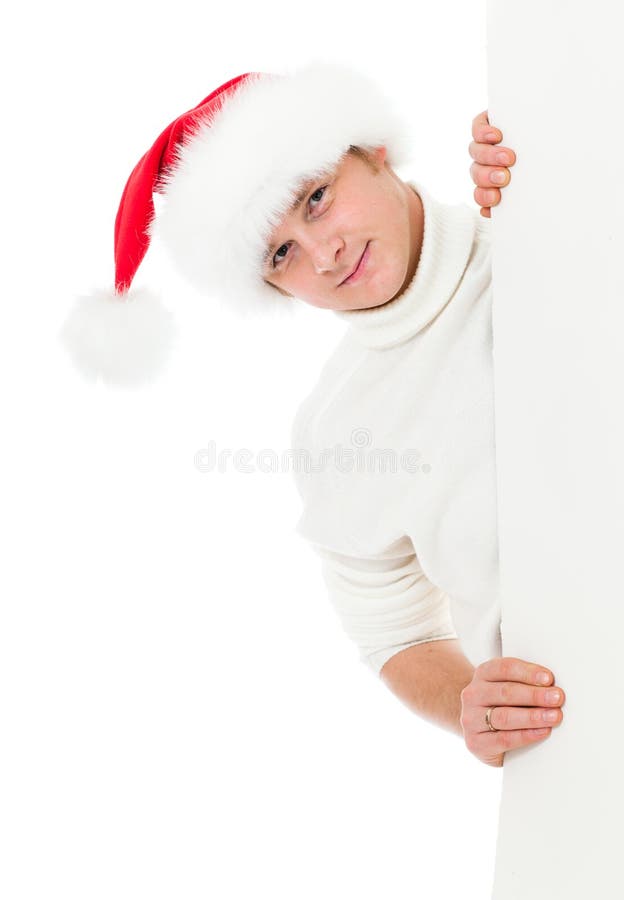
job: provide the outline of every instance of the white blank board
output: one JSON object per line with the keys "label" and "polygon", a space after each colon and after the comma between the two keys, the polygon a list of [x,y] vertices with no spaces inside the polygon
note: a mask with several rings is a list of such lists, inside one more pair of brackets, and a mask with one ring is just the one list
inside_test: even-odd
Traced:
{"label": "white blank board", "polygon": [[488,115],[518,155],[511,182],[493,216],[493,332],[503,654],[547,665],[566,694],[563,723],[541,744],[507,752],[504,766],[493,900],[579,900],[624,897],[621,869],[624,795],[624,711],[621,644],[624,621],[624,588],[621,575],[624,538],[624,269],[624,167],[619,163],[624,140],[624,73],[621,48],[624,20],[621,6],[613,2],[571,2],[490,0],[488,8]]}

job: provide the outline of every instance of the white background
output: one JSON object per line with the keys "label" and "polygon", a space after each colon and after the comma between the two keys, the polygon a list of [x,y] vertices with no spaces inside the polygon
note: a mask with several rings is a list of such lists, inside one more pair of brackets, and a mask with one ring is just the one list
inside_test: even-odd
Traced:
{"label": "white background", "polygon": [[293,530],[301,509],[291,472],[199,472],[194,456],[212,440],[219,449],[288,449],[291,420],[345,326],[330,312],[302,306],[295,321],[248,326],[218,313],[173,276],[153,246],[134,283],[161,287],[180,334],[172,364],[158,384],[136,392],[113,391],[81,382],[55,337],[75,295],[112,284],[113,221],[125,179],[165,125],[229,78],[247,71],[276,71],[316,57],[350,63],[376,78],[411,123],[415,149],[413,168],[400,174],[422,182],[439,201],[473,203],[468,147],[472,117],[487,107],[485,2],[415,0],[405,4],[223,4],[180,3],[43,4],[22,7],[5,21],[3,41],[2,245],[5,252],[1,331],[3,564],[0,634],[0,892],[5,900],[28,898],[241,898],[259,894],[280,898],[486,898],[491,886],[502,771],[479,764],[459,738],[412,715],[362,663],[329,606],[315,553]]}

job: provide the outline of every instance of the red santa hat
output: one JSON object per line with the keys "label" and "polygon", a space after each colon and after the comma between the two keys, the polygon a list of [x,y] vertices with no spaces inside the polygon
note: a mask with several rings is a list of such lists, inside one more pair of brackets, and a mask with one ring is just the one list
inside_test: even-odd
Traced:
{"label": "red santa hat", "polygon": [[[79,299],[61,329],[60,338],[83,376],[114,385],[132,386],[153,380],[164,367],[175,333],[172,316],[155,294],[145,289],[130,291],[131,283],[153,237],[157,237],[167,249],[176,269],[199,291],[244,318],[267,314],[291,314],[293,302],[264,281],[262,274],[268,236],[291,207],[303,183],[332,169],[352,145],[368,149],[385,145],[389,165],[395,167],[409,160],[406,131],[375,84],[366,76],[334,63],[313,62],[289,74],[246,73],[231,79],[169,125],[136,165],[125,186],[116,219],[114,239],[115,289]],[[153,192],[161,193],[164,198],[155,216]]]}

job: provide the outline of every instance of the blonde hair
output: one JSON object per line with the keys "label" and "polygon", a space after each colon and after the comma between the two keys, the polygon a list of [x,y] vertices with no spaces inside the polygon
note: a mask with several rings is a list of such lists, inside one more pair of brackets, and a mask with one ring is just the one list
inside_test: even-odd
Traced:
{"label": "blonde hair", "polygon": [[366,163],[371,170],[376,174],[381,170],[377,165],[369,150],[356,145],[351,145],[346,153],[356,156]]}

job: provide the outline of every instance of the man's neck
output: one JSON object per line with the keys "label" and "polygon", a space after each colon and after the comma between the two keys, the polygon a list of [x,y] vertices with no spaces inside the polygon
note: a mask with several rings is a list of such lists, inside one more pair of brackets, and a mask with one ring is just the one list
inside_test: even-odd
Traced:
{"label": "man's neck", "polygon": [[422,202],[420,197],[414,189],[406,183],[403,184],[408,199],[409,211],[410,233],[410,259],[408,271],[405,281],[400,292],[401,293],[409,286],[415,274],[420,258],[423,240],[424,228],[424,211]]}

